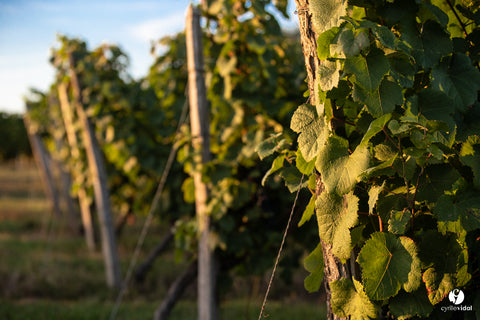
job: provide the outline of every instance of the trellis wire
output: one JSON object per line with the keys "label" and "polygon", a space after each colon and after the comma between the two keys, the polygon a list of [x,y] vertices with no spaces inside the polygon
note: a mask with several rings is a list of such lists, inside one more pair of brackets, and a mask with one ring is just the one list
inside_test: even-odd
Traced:
{"label": "trellis wire", "polygon": [[289,227],[290,226],[296,204],[303,181],[304,176],[302,173],[302,175],[294,201],[293,205],[292,206],[289,218],[285,229],[282,240],[276,259],[269,282],[264,298],[261,309],[259,315],[258,320],[261,320],[267,301],[268,297],[273,281],[276,271],[283,249],[288,231]]}
{"label": "trellis wire", "polygon": [[[175,156],[178,148],[175,141],[174,141],[157,189],[142,229],[133,254],[124,280],[120,291],[115,302],[115,304],[110,315],[110,320],[114,320],[115,319],[122,301],[123,297],[127,290],[134,268],[136,265],[140,251],[153,218],[153,214],[157,208],[158,203],[163,190]],[[176,130],[175,138],[177,138],[180,131],[181,126],[186,120],[189,102],[187,90],[185,90],[186,99],[182,111]],[[188,89],[188,82],[186,87]]]}

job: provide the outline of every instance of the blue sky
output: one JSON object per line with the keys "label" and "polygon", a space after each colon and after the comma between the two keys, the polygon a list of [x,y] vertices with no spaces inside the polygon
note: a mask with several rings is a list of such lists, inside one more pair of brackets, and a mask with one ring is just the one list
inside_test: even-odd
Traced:
{"label": "blue sky", "polygon": [[[119,45],[130,58],[130,73],[137,78],[145,75],[153,60],[150,54],[150,42],[180,31],[184,28],[185,11],[191,0],[142,0],[138,1],[124,0],[74,0],[70,1],[52,0],[0,0],[0,111],[24,113],[23,96],[28,95],[30,86],[45,91],[53,81],[54,71],[48,61],[51,47],[55,45],[57,33],[84,39],[91,49],[105,42]],[[294,7],[293,0],[288,11],[293,16]],[[295,22],[284,22],[284,25],[295,26]]]}

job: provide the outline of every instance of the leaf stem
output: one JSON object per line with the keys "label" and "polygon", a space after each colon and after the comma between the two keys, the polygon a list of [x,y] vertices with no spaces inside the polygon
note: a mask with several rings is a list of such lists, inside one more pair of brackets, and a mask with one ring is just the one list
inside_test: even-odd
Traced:
{"label": "leaf stem", "polygon": [[332,119],[336,121],[343,122],[341,123],[347,124],[352,126],[356,126],[355,123],[339,118],[338,118],[335,116],[333,116]]}
{"label": "leaf stem", "polygon": [[464,33],[465,37],[469,36],[468,35],[465,25],[456,11],[454,7],[450,1],[451,0],[446,0],[447,3],[450,8],[454,14],[456,18],[460,24],[461,27]]}
{"label": "leaf stem", "polygon": [[389,141],[399,150],[401,150],[401,147],[395,143],[395,141],[390,136],[387,132],[385,128],[385,125],[382,129],[382,130]]}
{"label": "leaf stem", "polygon": [[409,201],[408,197],[405,196],[401,194],[397,193],[396,193],[385,188],[384,189],[384,190],[391,194],[396,195],[394,196],[398,196],[404,199],[409,202]]}

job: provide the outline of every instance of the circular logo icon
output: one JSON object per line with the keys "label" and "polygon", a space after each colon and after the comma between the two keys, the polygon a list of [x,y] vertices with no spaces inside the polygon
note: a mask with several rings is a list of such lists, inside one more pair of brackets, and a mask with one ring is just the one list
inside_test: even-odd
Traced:
{"label": "circular logo icon", "polygon": [[464,300],[464,294],[462,290],[458,289],[453,289],[455,290],[450,291],[449,296],[448,294],[449,301],[456,305],[457,305],[461,304]]}

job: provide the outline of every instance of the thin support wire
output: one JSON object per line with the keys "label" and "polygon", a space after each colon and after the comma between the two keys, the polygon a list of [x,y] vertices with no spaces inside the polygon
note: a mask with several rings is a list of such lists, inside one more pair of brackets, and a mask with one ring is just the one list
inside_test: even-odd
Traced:
{"label": "thin support wire", "polygon": [[[149,211],[138,240],[124,280],[120,291],[118,295],[114,306],[110,315],[110,320],[114,320],[115,319],[122,301],[123,297],[126,292],[138,259],[139,254],[144,241],[153,218],[153,214],[156,210],[162,193],[175,156],[177,151],[178,147],[174,141],[165,167]],[[176,137],[178,136],[181,126],[185,121],[187,116],[189,101],[187,93],[186,98],[176,131]]]}
{"label": "thin support wire", "polygon": [[288,231],[289,227],[290,226],[296,204],[303,181],[304,175],[302,175],[298,188],[294,202],[292,206],[289,218],[284,232],[282,241],[278,252],[272,273],[269,282],[264,298],[261,309],[259,315],[258,320],[262,318],[267,301],[268,297],[273,281],[276,271],[283,249]]}

